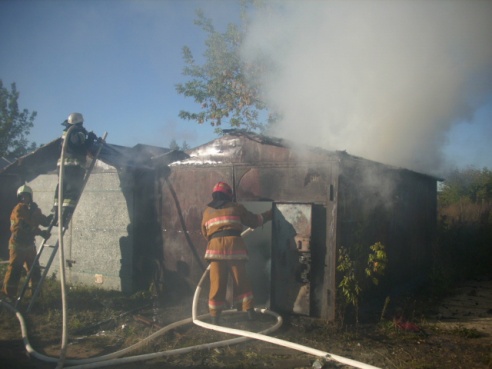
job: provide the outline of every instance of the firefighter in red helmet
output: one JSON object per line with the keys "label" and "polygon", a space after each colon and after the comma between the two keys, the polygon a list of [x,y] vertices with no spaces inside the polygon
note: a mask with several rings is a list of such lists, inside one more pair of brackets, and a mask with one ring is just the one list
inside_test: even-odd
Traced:
{"label": "firefighter in red helmet", "polygon": [[255,228],[262,225],[272,219],[272,211],[269,210],[261,214],[255,214],[247,210],[243,205],[233,202],[233,192],[230,186],[224,182],[218,182],[214,187],[212,193],[212,200],[204,211],[201,227],[203,234],[208,241],[205,257],[210,263],[210,275],[209,310],[213,324],[219,324],[220,313],[226,306],[226,291],[229,272],[233,279],[233,304],[239,310],[247,311],[249,320],[254,319],[254,308],[253,293],[246,272],[246,263],[248,259],[248,252],[241,234],[244,226]]}

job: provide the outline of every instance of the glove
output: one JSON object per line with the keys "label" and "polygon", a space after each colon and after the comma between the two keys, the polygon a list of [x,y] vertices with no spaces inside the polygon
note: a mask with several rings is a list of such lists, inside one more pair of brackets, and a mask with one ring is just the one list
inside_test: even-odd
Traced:
{"label": "glove", "polygon": [[47,218],[47,222],[49,225],[53,225],[51,224],[54,223],[53,221],[55,217],[55,214],[52,213],[48,215]]}
{"label": "glove", "polygon": [[51,234],[48,230],[41,230],[39,233],[40,236],[46,240],[50,238]]}
{"label": "glove", "polygon": [[92,131],[88,133],[88,142],[91,144],[97,140],[98,139],[96,135],[95,135]]}
{"label": "glove", "polygon": [[36,211],[38,208],[38,206],[35,202],[31,202],[30,206],[30,210],[32,211]]}
{"label": "glove", "polygon": [[272,211],[271,209],[267,211],[263,213],[262,212],[263,222],[264,224],[269,221],[272,220]]}

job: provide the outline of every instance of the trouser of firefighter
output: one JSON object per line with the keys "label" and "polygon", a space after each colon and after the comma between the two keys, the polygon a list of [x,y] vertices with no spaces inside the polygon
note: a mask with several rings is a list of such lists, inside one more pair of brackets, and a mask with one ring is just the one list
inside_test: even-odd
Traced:
{"label": "trouser of firefighter", "polygon": [[10,254],[9,263],[4,281],[3,292],[12,299],[16,298],[18,286],[21,276],[23,267],[25,266],[27,273],[32,269],[30,285],[32,291],[40,280],[41,276],[39,264],[38,262],[34,263],[36,256],[36,249],[34,245],[29,247],[20,247],[10,248],[9,252]]}
{"label": "trouser of firefighter", "polygon": [[[85,174],[85,168],[78,166],[65,166],[63,178],[63,201],[62,205],[63,211],[63,222],[65,225],[70,218],[76,206],[82,191],[83,181]],[[54,196],[54,202],[53,211],[56,218],[58,214],[57,208],[58,204],[58,195],[59,185],[57,184]],[[56,222],[57,218],[53,221]]]}
{"label": "trouser of firefighter", "polygon": [[247,276],[246,269],[246,260],[225,260],[215,261],[210,261],[210,281],[209,304],[209,312],[212,317],[218,316],[222,310],[226,309],[226,295],[229,272],[231,274],[233,285],[233,303],[236,308],[245,311],[254,308],[253,294],[250,283]]}

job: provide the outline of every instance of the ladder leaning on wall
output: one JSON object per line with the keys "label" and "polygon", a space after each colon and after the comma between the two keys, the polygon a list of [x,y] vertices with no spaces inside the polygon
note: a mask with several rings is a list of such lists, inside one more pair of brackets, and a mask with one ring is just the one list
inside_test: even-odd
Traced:
{"label": "ladder leaning on wall", "polygon": [[[29,312],[40,291],[43,283],[48,273],[59,247],[59,240],[57,240],[54,246],[46,245],[46,239],[43,239],[34,261],[33,265],[37,264],[45,247],[51,248],[51,253],[42,274],[38,284],[32,294],[30,302],[26,312]],[[107,132],[105,132],[102,138],[96,154],[94,155],[90,165],[87,169],[83,179],[83,183],[81,191],[79,195],[79,199],[84,190],[88,180],[98,158],[107,136]],[[27,290],[27,288],[32,277],[33,268],[32,267],[27,276],[20,293],[15,302],[15,307],[17,307],[24,297]],[[66,225],[62,230],[62,238],[67,227],[71,220],[72,213],[66,221]],[[53,223],[47,229],[50,233],[53,226]]]}

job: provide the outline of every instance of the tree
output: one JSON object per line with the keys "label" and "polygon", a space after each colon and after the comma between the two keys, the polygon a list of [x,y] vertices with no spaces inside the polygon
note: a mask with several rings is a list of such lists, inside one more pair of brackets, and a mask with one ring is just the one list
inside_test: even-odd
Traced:
{"label": "tree", "polygon": [[30,113],[27,109],[20,110],[18,104],[19,93],[16,88],[16,84],[12,82],[10,91],[3,86],[2,80],[0,80],[0,156],[19,157],[24,155],[36,149],[36,144],[28,142],[27,137],[30,133],[30,129],[33,127],[35,118],[37,114],[35,111]]}
{"label": "tree", "polygon": [[492,171],[486,168],[480,169],[469,167],[462,169],[457,169],[447,175],[441,190],[438,195],[438,223],[436,245],[434,255],[431,287],[435,295],[447,292],[454,282],[470,278],[475,278],[490,273],[490,265],[492,265],[492,206]]}
{"label": "tree", "polygon": [[179,150],[179,146],[174,138],[170,141],[169,148],[169,149],[174,150]]}
{"label": "tree", "polygon": [[[341,273],[338,287],[343,299],[340,308],[342,324],[344,319],[344,311],[348,305],[352,305],[355,311],[356,324],[358,328],[359,320],[359,308],[362,290],[368,285],[367,279],[375,285],[379,285],[379,278],[383,276],[386,270],[388,259],[384,244],[377,242],[370,246],[366,256],[365,251],[356,256],[351,256],[349,250],[342,246],[338,252],[338,262],[336,270]],[[367,262],[365,262],[365,267],[363,270],[364,260],[367,256]]]}
{"label": "tree", "polygon": [[464,199],[473,203],[492,202],[492,171],[486,168],[481,170],[471,167],[461,170],[455,170],[449,174],[443,185],[442,191],[439,194],[439,200],[440,206],[447,206],[458,203]]}
{"label": "tree", "polygon": [[169,149],[174,150],[179,150],[184,151],[190,149],[190,148],[189,144],[185,141],[183,141],[181,148],[174,138],[170,140]]}
{"label": "tree", "polygon": [[[267,62],[247,63],[241,60],[240,51],[247,27],[247,2],[242,2],[242,25],[228,24],[227,29],[224,33],[217,32],[210,18],[207,18],[202,10],[197,10],[197,17],[195,22],[207,35],[206,42],[205,61],[203,65],[198,65],[189,46],[183,46],[183,57],[185,64],[182,74],[191,78],[187,82],[175,84],[178,93],[188,97],[192,97],[200,106],[202,110],[198,112],[180,111],[179,116],[183,119],[195,121],[200,124],[208,122],[216,128],[216,132],[220,134],[222,125],[239,128],[243,128],[249,131],[262,130],[269,124],[274,122],[276,118],[275,114],[269,111],[261,96],[261,77],[267,68]],[[266,122],[262,122],[262,117],[267,117]]]}

